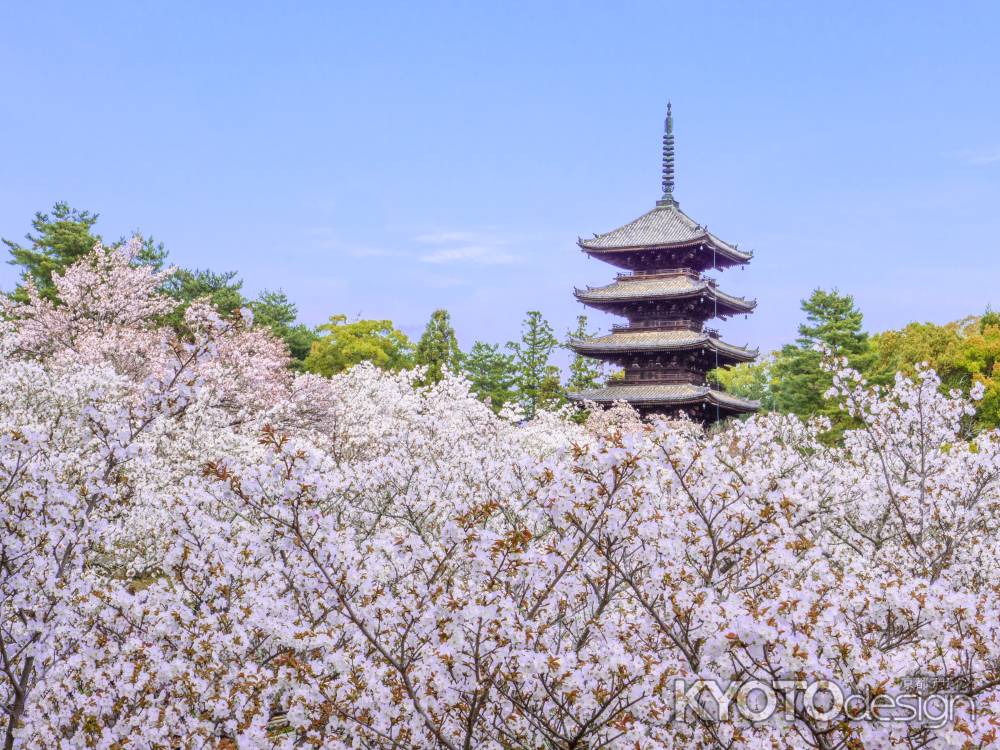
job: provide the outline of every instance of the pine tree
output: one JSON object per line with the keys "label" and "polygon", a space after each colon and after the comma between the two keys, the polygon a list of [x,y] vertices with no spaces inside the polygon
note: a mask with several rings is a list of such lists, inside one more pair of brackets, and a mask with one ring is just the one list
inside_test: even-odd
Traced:
{"label": "pine tree", "polygon": [[827,291],[816,289],[810,297],[801,303],[807,322],[799,325],[799,336],[795,345],[786,345],[778,354],[772,368],[774,405],[780,411],[793,413],[806,417],[818,414],[825,414],[839,420],[840,413],[836,405],[827,403],[824,396],[832,384],[832,376],[821,368],[822,357],[821,348],[838,357],[847,357],[849,365],[864,372],[872,360],[867,332],[862,331],[863,316],[850,295],[841,295],[837,290]]}
{"label": "pine tree", "polygon": [[449,313],[442,308],[434,311],[416,347],[415,354],[415,364],[427,368],[423,379],[425,384],[440,382],[446,369],[454,373],[459,372],[461,365],[461,354],[454,329],[451,324]]}
{"label": "pine tree", "polygon": [[[57,202],[50,213],[37,212],[32,222],[32,226],[36,234],[28,233],[25,237],[31,245],[26,247],[7,239],[2,240],[11,255],[9,263],[22,269],[21,283],[11,296],[20,301],[26,301],[27,297],[23,282],[30,279],[43,297],[54,301],[56,297],[53,275],[61,273],[72,264],[89,253],[101,237],[93,232],[93,228],[99,218],[98,214],[72,208],[67,202]],[[144,238],[142,250],[134,262],[160,268],[166,256],[165,249],[151,238]]]}
{"label": "pine tree", "polygon": [[539,409],[557,405],[563,398],[558,368],[548,362],[552,353],[558,344],[551,327],[538,311],[529,311],[522,325],[522,337],[520,342],[509,342],[506,347],[511,351],[515,364],[518,399],[523,407],[528,418],[532,418]]}
{"label": "pine tree", "polygon": [[[567,385],[570,390],[576,392],[593,389],[598,387],[603,376],[603,369],[600,361],[578,354],[576,354],[569,367],[570,375]],[[595,334],[586,330],[587,322],[587,316],[580,314],[577,318],[577,327],[567,333],[572,338],[580,339],[593,336]]]}
{"label": "pine tree", "polygon": [[168,323],[177,330],[183,329],[184,313],[192,301],[206,298],[222,317],[231,318],[237,310],[247,305],[248,301],[242,292],[243,282],[235,271],[217,273],[206,269],[178,269],[166,282],[163,291],[181,303],[168,318]]}
{"label": "pine tree", "polygon": [[476,341],[464,359],[464,370],[470,382],[472,391],[481,399],[488,399],[493,410],[499,412],[503,406],[514,399],[517,376],[513,357],[502,352],[498,346]]}
{"label": "pine tree", "polygon": [[297,307],[282,290],[274,291],[263,290],[250,305],[254,318],[254,326],[267,328],[286,343],[293,361],[293,367],[300,369],[303,361],[310,351],[312,343],[317,337],[314,331],[304,324],[296,323],[297,315]]}

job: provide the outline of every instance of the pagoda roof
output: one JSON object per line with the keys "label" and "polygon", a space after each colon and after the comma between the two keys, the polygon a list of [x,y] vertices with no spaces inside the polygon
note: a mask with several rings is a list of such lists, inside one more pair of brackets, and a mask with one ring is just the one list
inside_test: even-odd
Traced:
{"label": "pagoda roof", "polygon": [[720,291],[709,279],[698,278],[688,274],[671,274],[651,277],[635,276],[620,278],[610,285],[582,290],[575,290],[575,295],[581,302],[594,303],[621,302],[689,297],[701,293],[714,297],[719,301],[735,309],[748,312],[756,307],[756,301],[734,296]]}
{"label": "pagoda roof", "polygon": [[654,208],[636,219],[618,228],[591,238],[578,240],[579,246],[585,251],[599,253],[648,249],[662,249],[695,245],[706,245],[737,263],[747,263],[752,257],[752,253],[742,251],[720,239],[681,211],[677,202],[671,199],[659,200]]}
{"label": "pagoda roof", "polygon": [[692,349],[705,346],[739,361],[753,361],[759,352],[723,342],[706,332],[687,329],[669,329],[667,330],[655,330],[615,332],[606,336],[582,338],[571,338],[568,343],[573,350],[584,355],[597,355],[630,352],[649,352]]}
{"label": "pagoda roof", "polygon": [[645,406],[690,404],[705,401],[737,412],[749,412],[757,410],[760,402],[748,400],[705,386],[686,384],[668,384],[612,385],[603,388],[569,394],[571,399],[579,401],[589,401],[606,404],[622,401],[635,405]]}

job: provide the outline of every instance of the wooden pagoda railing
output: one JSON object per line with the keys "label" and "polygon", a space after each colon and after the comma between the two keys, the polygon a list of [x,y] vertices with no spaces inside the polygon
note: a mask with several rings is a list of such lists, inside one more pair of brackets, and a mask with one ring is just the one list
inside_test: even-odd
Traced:
{"label": "wooden pagoda railing", "polygon": [[698,277],[699,273],[692,268],[686,267],[664,270],[637,270],[630,272],[624,272],[616,274],[616,279],[624,281],[654,277],[668,277],[684,275]]}
{"label": "wooden pagoda railing", "polygon": [[705,326],[701,321],[691,319],[657,320],[637,320],[630,323],[612,324],[612,332],[662,331],[675,330],[688,330],[698,333],[704,332],[713,338],[719,338],[720,333],[717,329]]}

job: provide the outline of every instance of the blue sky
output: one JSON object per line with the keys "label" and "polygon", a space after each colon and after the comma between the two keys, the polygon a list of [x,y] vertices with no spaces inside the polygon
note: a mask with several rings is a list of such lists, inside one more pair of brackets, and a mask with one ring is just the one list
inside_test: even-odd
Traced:
{"label": "blue sky", "polygon": [[[942,323],[1000,304],[1000,58],[1000,3],[783,3],[551,2],[513,3],[58,3],[4,3],[0,25],[0,236],[20,239],[34,213],[60,200],[101,213],[99,229],[110,238],[138,228],[165,241],[175,264],[241,272],[249,292],[281,287],[298,303],[303,320],[315,325],[334,313],[391,319],[415,337],[436,306],[451,310],[464,348],[477,338],[500,342],[516,336],[525,310],[540,309],[562,335],[580,311],[571,288],[609,281],[615,270],[580,254],[575,239],[621,225],[647,210],[659,196],[659,143],[666,100],[673,100],[677,143],[677,195],[683,209],[723,238],[757,252],[750,268],[721,273],[723,289],[760,300],[756,314],[720,326],[731,341],[773,349],[795,336],[799,301],[818,285],[854,294],[873,331],[923,319]],[[12,287],[16,270],[3,266],[0,287]],[[592,325],[605,329],[613,319],[592,311]]]}

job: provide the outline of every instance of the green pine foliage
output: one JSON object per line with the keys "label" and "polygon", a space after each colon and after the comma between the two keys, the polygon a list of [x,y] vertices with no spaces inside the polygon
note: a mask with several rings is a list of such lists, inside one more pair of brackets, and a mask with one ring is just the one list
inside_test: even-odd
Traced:
{"label": "green pine foliage", "polygon": [[[600,361],[576,353],[569,366],[570,376],[566,386],[572,392],[584,391],[599,387],[603,378],[603,367]],[[568,332],[569,337],[577,339],[591,337],[595,334],[587,330],[587,315],[578,315],[576,328]]]}
{"label": "green pine foliage", "polygon": [[455,374],[461,371],[462,355],[455,332],[452,326],[449,313],[442,308],[434,311],[416,347],[414,359],[416,364],[426,368],[423,383],[430,384],[438,382],[443,378],[445,369]]}
{"label": "green pine foliage", "polygon": [[480,399],[487,400],[494,411],[498,412],[508,403],[514,400],[516,395],[517,372],[513,357],[502,351],[499,346],[476,341],[464,359],[463,366],[464,372],[471,385],[471,389]]}
{"label": "green pine foliage", "polygon": [[230,318],[240,309],[248,305],[248,301],[242,292],[243,281],[239,279],[236,270],[218,273],[205,269],[181,269],[173,273],[164,286],[163,292],[181,303],[168,317],[169,325],[180,331],[183,327],[184,313],[193,301],[207,299],[223,318]]}
{"label": "green pine foliage", "polygon": [[[24,284],[30,279],[43,297],[52,301],[57,301],[53,275],[62,273],[71,265],[89,252],[102,238],[92,230],[98,219],[98,214],[74,208],[65,202],[57,202],[49,213],[37,212],[32,222],[33,233],[26,234],[27,246],[7,239],[2,240],[11,256],[8,263],[21,268],[21,282],[10,296],[19,301],[25,301],[27,296]],[[161,267],[166,255],[163,245],[156,243],[151,237],[142,239],[142,249],[135,261],[139,264]]]}
{"label": "green pine foliage", "polygon": [[517,398],[529,419],[540,409],[555,408],[566,400],[561,386],[559,368],[550,363],[551,356],[558,343],[552,328],[539,311],[529,311],[522,325],[522,335],[521,340],[508,342],[507,347],[514,359],[516,376]]}
{"label": "green pine foliage", "polygon": [[832,375],[821,367],[825,352],[836,357],[846,357],[850,366],[863,372],[871,365],[872,357],[868,335],[863,329],[863,316],[850,295],[842,295],[837,290],[827,291],[816,289],[810,297],[801,303],[807,321],[799,326],[799,336],[796,343],[787,345],[779,351],[771,368],[771,389],[775,410],[805,417],[820,414],[830,417],[841,430],[846,424],[846,417],[837,405],[826,400],[825,394],[832,385]]}
{"label": "green pine foliage", "polygon": [[[207,298],[222,316],[231,317],[238,309],[249,306],[254,312],[256,325],[268,328],[286,343],[293,360],[293,367],[300,367],[317,335],[310,328],[296,321],[297,309],[283,292],[263,292],[251,303],[242,293],[242,282],[235,271],[219,273],[209,270],[180,268],[164,284],[162,291],[181,303],[167,318],[166,322],[178,330],[182,330],[184,312],[193,300]],[[21,268],[21,282],[10,296],[20,301],[26,300],[25,283],[30,279],[43,297],[58,303],[53,278],[89,252],[102,238],[94,230],[99,214],[74,208],[64,202],[57,202],[49,213],[37,212],[32,222],[33,233],[26,234],[27,246],[6,239],[2,240],[11,256],[8,262]],[[139,236],[142,244],[134,263],[161,269],[167,258],[166,248],[151,237],[144,237],[137,231],[132,236]],[[123,244],[129,238],[122,238],[116,244]]]}
{"label": "green pine foliage", "polygon": [[312,344],[317,338],[317,333],[304,324],[297,322],[297,308],[282,290],[273,291],[263,290],[249,306],[254,316],[254,325],[267,328],[275,335],[285,342],[293,361],[293,368],[300,370],[305,359],[311,351]]}

